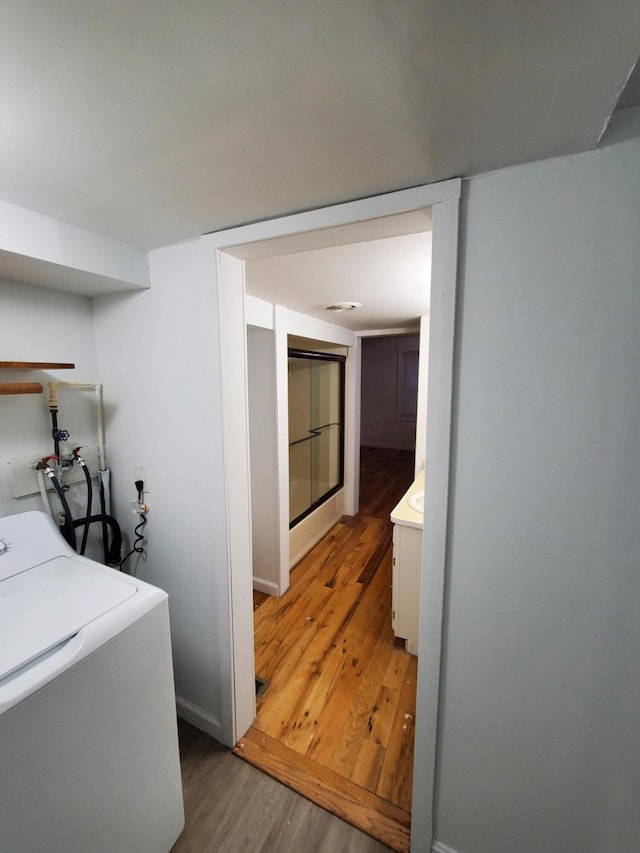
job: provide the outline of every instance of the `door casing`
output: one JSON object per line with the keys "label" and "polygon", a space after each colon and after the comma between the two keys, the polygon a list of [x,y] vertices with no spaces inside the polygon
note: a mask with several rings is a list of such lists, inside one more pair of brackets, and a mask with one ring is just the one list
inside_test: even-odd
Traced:
{"label": "door casing", "polygon": [[202,238],[216,257],[215,284],[218,298],[227,536],[229,608],[229,644],[223,673],[222,721],[224,742],[231,746],[249,729],[255,717],[250,499],[244,268],[242,248],[254,243],[431,207],[433,222],[430,324],[429,348],[425,496],[419,653],[414,772],[414,805],[412,821],[412,849],[418,853],[431,850],[438,722],[450,468],[451,416],[458,242],[458,215],[461,181],[456,179],[209,234]]}

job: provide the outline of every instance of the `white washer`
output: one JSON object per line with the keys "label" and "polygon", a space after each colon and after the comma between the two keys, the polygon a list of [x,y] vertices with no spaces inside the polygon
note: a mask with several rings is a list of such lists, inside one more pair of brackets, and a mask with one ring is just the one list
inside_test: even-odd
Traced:
{"label": "white washer", "polygon": [[184,824],[167,601],[167,593],[73,553],[48,515],[37,511],[0,518],[0,850],[10,853],[169,853]]}

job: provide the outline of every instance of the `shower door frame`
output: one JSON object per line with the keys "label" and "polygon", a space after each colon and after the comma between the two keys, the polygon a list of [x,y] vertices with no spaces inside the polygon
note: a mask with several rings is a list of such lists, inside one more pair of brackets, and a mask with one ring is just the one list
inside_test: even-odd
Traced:
{"label": "shower door frame", "polygon": [[[289,347],[288,352],[288,358],[303,358],[313,361],[313,360],[337,363],[340,365],[339,418],[340,435],[339,448],[339,479],[337,484],[324,493],[314,501],[301,513],[297,515],[294,519],[289,521],[290,530],[333,496],[344,487],[345,419],[345,372],[346,356],[330,353],[321,353]],[[305,441],[312,441],[315,436],[311,435],[295,442],[289,442],[289,449],[295,444]],[[310,428],[309,433],[322,428],[331,424]]]}

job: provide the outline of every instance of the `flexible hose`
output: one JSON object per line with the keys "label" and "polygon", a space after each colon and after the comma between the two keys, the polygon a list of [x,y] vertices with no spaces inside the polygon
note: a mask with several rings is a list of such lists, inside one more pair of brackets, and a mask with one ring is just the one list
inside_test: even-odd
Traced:
{"label": "flexible hose", "polygon": [[80,554],[84,556],[86,547],[90,525],[89,520],[91,516],[92,504],[92,488],[91,475],[85,462],[79,460],[84,473],[87,486],[87,503],[84,529],[82,539]]}
{"label": "flexible hose", "polygon": [[144,554],[144,547],[142,543],[144,542],[144,528],[147,522],[146,513],[138,513],[141,520],[135,528],[134,531],[136,538],[132,548],[119,563],[120,568],[124,571],[124,563],[135,553],[140,554]]}
{"label": "flexible hose", "polygon": [[62,505],[65,517],[65,521],[62,527],[62,533],[67,543],[77,552],[77,543],[74,522],[71,514],[70,509],[62,488],[53,472],[48,475],[52,482]]}
{"label": "flexible hose", "polygon": [[113,535],[111,547],[106,555],[105,564],[114,566],[121,564],[122,536],[120,527],[116,519],[109,515],[100,514],[90,516],[88,519],[84,518],[73,521],[74,528],[84,525],[88,529],[89,525],[95,523],[101,523],[105,527],[110,526]]}
{"label": "flexible hose", "polygon": [[106,511],[106,504],[104,484],[101,478],[99,486],[100,504],[101,510],[102,528],[103,550],[105,564],[109,564],[109,550],[108,539],[107,524],[105,520],[108,517]]}
{"label": "flexible hose", "polygon": [[54,454],[56,458],[60,459],[60,445],[58,437],[58,428],[57,409],[51,409],[52,427],[52,436],[54,443]]}

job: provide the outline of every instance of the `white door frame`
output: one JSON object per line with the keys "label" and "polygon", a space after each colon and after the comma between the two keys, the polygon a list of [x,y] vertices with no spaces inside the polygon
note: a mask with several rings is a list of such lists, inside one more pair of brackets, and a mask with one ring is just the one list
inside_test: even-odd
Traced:
{"label": "white door frame", "polygon": [[457,271],[458,215],[461,181],[456,179],[209,234],[201,238],[216,255],[215,284],[218,296],[227,534],[230,632],[228,654],[222,675],[223,740],[231,746],[248,730],[255,717],[250,496],[247,387],[246,329],[244,310],[244,261],[239,259],[243,245],[431,207],[433,228],[427,422],[426,473],[417,708],[414,772],[413,851],[430,851],[433,831],[433,801],[436,765],[437,722],[442,633],[449,483],[454,326]]}

